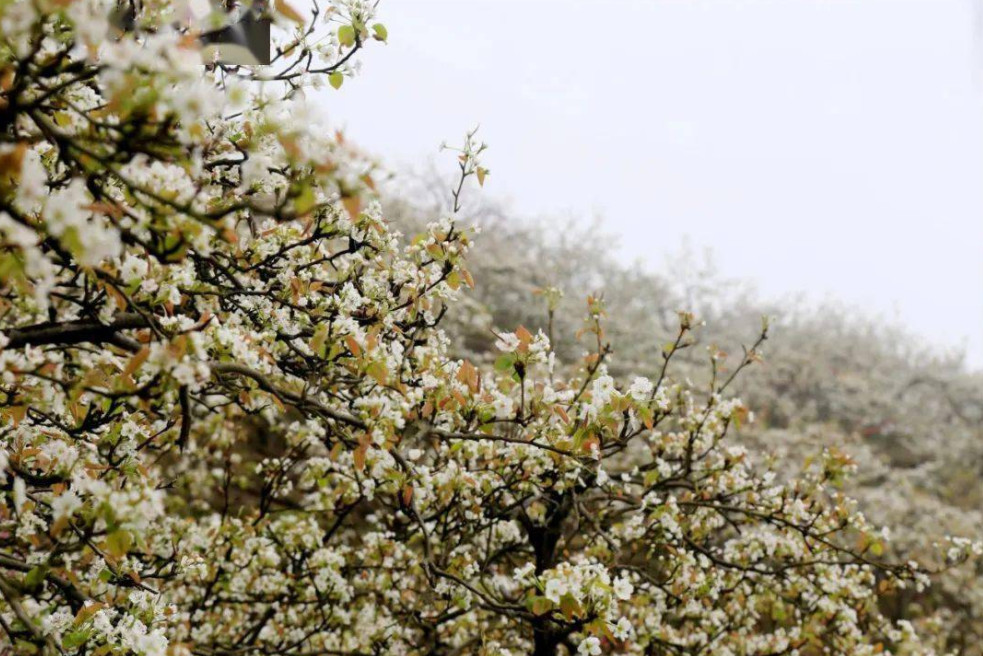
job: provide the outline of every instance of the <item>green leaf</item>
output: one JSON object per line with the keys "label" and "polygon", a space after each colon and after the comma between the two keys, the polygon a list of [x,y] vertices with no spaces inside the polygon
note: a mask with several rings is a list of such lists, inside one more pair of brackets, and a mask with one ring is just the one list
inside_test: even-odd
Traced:
{"label": "green leaf", "polygon": [[515,354],[507,353],[500,356],[496,361],[494,365],[495,370],[502,373],[512,372],[515,361]]}
{"label": "green leaf", "polygon": [[317,203],[317,200],[313,188],[309,185],[304,185],[300,191],[295,201],[295,210],[299,215],[303,215],[310,211]]}
{"label": "green leaf", "polygon": [[579,602],[569,593],[560,598],[560,609],[568,621],[572,620],[575,617],[581,616],[583,611]]}
{"label": "green leaf", "polygon": [[366,374],[373,378],[379,385],[385,385],[388,380],[388,370],[384,361],[373,361],[366,369]]}
{"label": "green leaf", "polygon": [[340,27],[337,34],[340,44],[347,47],[351,47],[355,44],[356,34],[354,27],[350,25],[345,25]]}
{"label": "green leaf", "polygon": [[535,615],[542,615],[548,613],[552,608],[552,603],[547,597],[536,595],[529,598],[526,603],[528,609]]}
{"label": "green leaf", "polygon": [[39,588],[45,579],[49,568],[45,565],[38,565],[30,570],[25,577],[23,583],[24,587],[29,591],[33,591]]}
{"label": "green leaf", "polygon": [[587,437],[587,432],[581,427],[576,430],[574,434],[572,439],[573,445],[573,450],[576,451],[580,450],[586,437]]}
{"label": "green leaf", "polygon": [[304,16],[291,6],[284,0],[276,0],[275,5],[276,11],[285,17],[302,25],[303,25],[305,21]]}
{"label": "green leaf", "polygon": [[375,39],[383,42],[387,42],[388,37],[388,33],[386,28],[382,23],[377,23],[372,27],[374,34]]}
{"label": "green leaf", "polygon": [[127,530],[117,530],[107,536],[106,541],[106,548],[109,553],[117,558],[121,558],[127,554],[133,543],[133,537]]}
{"label": "green leaf", "polygon": [[334,89],[338,89],[342,86],[344,79],[343,73],[336,71],[329,74],[328,79],[329,83]]}
{"label": "green leaf", "polygon": [[615,644],[616,640],[606,621],[602,618],[597,618],[589,623],[584,627],[589,634],[599,637],[604,636],[611,642]]}
{"label": "green leaf", "polygon": [[89,631],[74,631],[65,635],[62,641],[62,646],[68,649],[74,649],[85,643],[88,639],[89,635]]}
{"label": "green leaf", "polygon": [[326,342],[328,334],[328,324],[320,324],[315,331],[310,343],[311,348],[320,358],[324,359],[326,351]]}

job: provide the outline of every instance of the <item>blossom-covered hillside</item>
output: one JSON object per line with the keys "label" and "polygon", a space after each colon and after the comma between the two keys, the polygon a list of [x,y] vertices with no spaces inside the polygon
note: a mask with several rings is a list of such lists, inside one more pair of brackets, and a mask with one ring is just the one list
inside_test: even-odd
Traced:
{"label": "blossom-covered hillside", "polygon": [[[762,314],[771,317],[774,327],[763,354],[763,363],[734,381],[734,387],[755,412],[755,422],[742,426],[738,438],[760,457],[776,454],[788,474],[824,446],[842,449],[856,464],[857,473],[844,481],[867,515],[891,529],[892,551],[901,557],[924,555],[943,534],[983,536],[983,374],[967,370],[958,354],[946,353],[882,319],[827,302],[817,306],[795,299],[766,301],[747,282],[727,279],[716,273],[712,260],[685,247],[666,261],[661,274],[617,262],[614,239],[605,236],[603,225],[549,218],[535,220],[511,215],[505,207],[484,197],[468,208],[468,215],[483,228],[470,261],[477,283],[469,313],[456,317],[450,330],[459,351],[474,357],[494,357],[492,327],[520,324],[550,332],[560,359],[574,360],[583,349],[581,309],[587,295],[602,296],[609,316],[607,333],[613,346],[608,370],[620,380],[660,370],[663,344],[674,336],[676,309],[691,308],[706,321],[692,347],[678,355],[681,372],[694,381],[706,378],[711,346],[733,363],[741,360],[740,336],[757,330]],[[900,617],[931,615],[944,626],[941,643],[967,654],[983,654],[983,570],[968,567],[949,572],[928,596],[902,595],[890,601],[891,612]],[[432,203],[445,203],[432,173],[399,175],[399,194],[391,194],[388,210],[403,225],[414,226]]]}
{"label": "blossom-covered hillside", "polygon": [[[965,571],[982,547],[959,532],[940,531],[922,554],[892,549],[889,531],[867,517],[840,485],[855,463],[839,448],[817,449],[812,461],[790,470],[735,434],[751,423],[753,408],[733,394],[740,374],[758,369],[773,332],[766,319],[739,333],[748,343],[737,360],[714,356],[698,370],[689,358],[703,322],[688,311],[649,315],[639,290],[624,285],[625,302],[592,298],[580,308],[577,347],[564,308],[539,330],[523,311],[498,316],[494,338],[475,341],[466,332],[481,302],[500,308],[483,286],[500,282],[475,245],[464,198],[485,181],[484,144],[471,132],[457,150],[450,203],[426,211],[426,221],[411,233],[379,200],[376,166],[316,119],[310,103],[355,74],[358,53],[389,38],[374,1],[338,0],[304,13],[282,0],[266,8],[275,34],[269,66],[249,68],[202,57],[202,30],[228,18],[220,5],[203,24],[188,21],[189,4],[178,0],[0,0],[0,652],[20,655],[179,656],[727,654],[940,654],[958,635],[906,601],[944,599],[950,569]],[[543,316],[542,303],[518,293],[530,316]],[[639,350],[617,353],[631,324]],[[807,439],[808,425],[787,420],[782,427]],[[536,275],[558,275],[544,259]]]}

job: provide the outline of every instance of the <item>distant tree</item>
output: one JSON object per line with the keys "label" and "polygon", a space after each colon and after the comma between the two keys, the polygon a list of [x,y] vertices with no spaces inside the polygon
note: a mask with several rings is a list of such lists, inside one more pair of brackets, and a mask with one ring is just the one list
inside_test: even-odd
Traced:
{"label": "distant tree", "polygon": [[[113,33],[106,1],[0,1],[0,343],[0,622],[5,650],[20,654],[192,654],[207,656],[350,654],[635,654],[930,653],[907,621],[892,622],[878,609],[879,593],[927,585],[924,567],[883,559],[884,537],[835,486],[852,467],[846,455],[830,449],[787,484],[727,439],[732,426],[752,419],[748,408],[725,394],[738,372],[757,361],[768,327],[729,372],[715,352],[705,390],[676,379],[670,366],[691,341],[697,320],[683,312],[656,374],[619,384],[608,372],[603,305],[591,298],[582,332],[592,346],[569,374],[557,367],[549,338],[520,327],[497,335],[494,367],[451,357],[439,324],[461,288],[474,284],[465,262],[472,238],[448,213],[403,246],[373,199],[373,167],[315,122],[302,90],[342,84],[360,47],[388,36],[368,2],[337,2],[306,18],[280,0],[271,68],[247,70],[223,63],[202,67],[196,36],[175,22],[175,2],[144,2],[127,33]],[[454,207],[467,180],[486,176],[473,132],[460,149]],[[956,538],[944,546],[945,565],[960,562],[977,546]]]}

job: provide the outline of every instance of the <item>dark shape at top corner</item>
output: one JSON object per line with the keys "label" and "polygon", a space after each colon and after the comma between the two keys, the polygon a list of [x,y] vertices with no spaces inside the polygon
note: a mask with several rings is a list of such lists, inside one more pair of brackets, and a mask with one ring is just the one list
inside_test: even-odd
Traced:
{"label": "dark shape at top corner", "polygon": [[270,18],[265,14],[266,3],[261,0],[256,0],[244,14],[240,20],[219,30],[205,33],[200,37],[207,60],[212,61],[212,52],[218,52],[217,62],[225,64],[256,65],[266,65],[271,63],[270,44]]}
{"label": "dark shape at top corner", "polygon": [[[200,39],[205,60],[222,64],[243,65],[267,65],[271,63],[270,32],[271,20],[266,12],[267,0],[253,0],[238,21],[224,27],[201,34]],[[119,0],[111,17],[112,24],[123,32],[135,29],[139,0]],[[221,2],[225,10],[230,14],[238,2]]]}

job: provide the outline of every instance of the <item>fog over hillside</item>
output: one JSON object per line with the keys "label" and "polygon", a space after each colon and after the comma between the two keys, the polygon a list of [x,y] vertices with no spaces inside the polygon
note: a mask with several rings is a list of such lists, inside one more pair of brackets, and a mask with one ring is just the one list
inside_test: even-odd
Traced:
{"label": "fog over hillside", "polygon": [[554,2],[396,2],[386,7],[393,36],[387,48],[366,54],[364,67],[373,74],[350,82],[342,93],[324,90],[327,114],[368,150],[387,153],[388,163],[417,165],[436,155],[436,145],[481,121],[483,137],[495,146],[487,157],[492,174],[486,193],[506,199],[520,216],[602,215],[604,228],[620,237],[617,257],[657,270],[688,235],[695,250],[711,247],[723,275],[753,281],[766,297],[805,293],[814,300],[833,298],[912,329],[945,350],[966,348],[970,365],[983,368],[983,100],[975,0],[928,0],[833,3],[816,0],[691,2],[564,3],[561,12]]}

